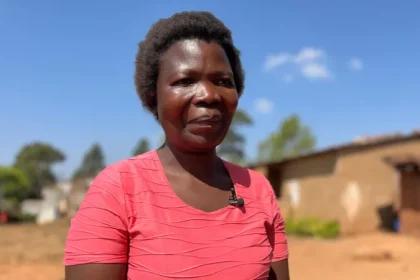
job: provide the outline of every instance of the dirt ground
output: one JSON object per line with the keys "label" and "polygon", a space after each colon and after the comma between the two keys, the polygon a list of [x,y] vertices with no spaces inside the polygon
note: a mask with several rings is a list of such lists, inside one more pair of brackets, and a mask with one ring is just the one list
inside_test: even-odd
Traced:
{"label": "dirt ground", "polygon": [[[368,235],[344,238],[331,241],[293,238],[289,238],[291,280],[337,280],[352,280],[356,279],[365,280],[409,280],[420,279],[420,238],[381,233],[376,233]],[[55,224],[46,226],[26,225],[14,225],[0,226],[0,279],[27,280],[56,280],[63,279],[63,268],[62,263],[63,249],[68,227],[68,221],[62,221]]]}

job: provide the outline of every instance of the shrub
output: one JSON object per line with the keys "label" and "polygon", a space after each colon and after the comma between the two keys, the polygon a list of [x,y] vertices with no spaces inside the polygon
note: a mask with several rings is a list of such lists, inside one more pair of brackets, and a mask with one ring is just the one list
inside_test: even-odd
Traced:
{"label": "shrub", "polygon": [[32,223],[36,222],[36,216],[34,215],[28,214],[24,214],[10,213],[8,220],[9,223]]}
{"label": "shrub", "polygon": [[327,221],[322,223],[322,227],[321,225],[314,233],[315,237],[328,239],[337,238],[340,234],[340,227],[338,222],[336,221]]}
{"label": "shrub", "polygon": [[24,172],[16,168],[12,167],[8,167],[0,166],[0,188],[3,199],[7,200],[11,203],[15,205],[19,204],[25,198],[28,191],[29,191],[30,187],[28,180]]}
{"label": "shrub", "polygon": [[294,235],[304,237],[312,237],[328,239],[338,237],[340,233],[340,229],[338,221],[324,221],[318,218],[314,217],[309,217],[297,219],[290,217],[288,217],[285,222],[286,228],[286,233],[290,235]]}

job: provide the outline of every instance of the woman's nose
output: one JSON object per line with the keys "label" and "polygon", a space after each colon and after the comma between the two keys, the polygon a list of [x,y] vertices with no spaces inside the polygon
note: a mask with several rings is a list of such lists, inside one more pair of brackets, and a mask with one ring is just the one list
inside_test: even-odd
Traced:
{"label": "woman's nose", "polygon": [[199,83],[198,86],[197,91],[194,97],[194,103],[198,104],[200,103],[211,104],[218,103],[221,101],[221,97],[216,86],[214,84],[207,82],[202,82],[204,83]]}

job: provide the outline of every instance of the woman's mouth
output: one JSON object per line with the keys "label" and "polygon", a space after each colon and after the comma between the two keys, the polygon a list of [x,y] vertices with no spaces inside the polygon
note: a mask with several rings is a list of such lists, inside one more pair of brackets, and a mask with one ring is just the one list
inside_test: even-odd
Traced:
{"label": "woman's mouth", "polygon": [[193,119],[187,123],[192,124],[213,125],[221,122],[222,118],[221,115],[205,115]]}
{"label": "woman's mouth", "polygon": [[195,118],[188,122],[188,126],[190,131],[201,134],[202,133],[213,133],[220,130],[220,129],[222,125],[222,119],[221,115],[206,115]]}

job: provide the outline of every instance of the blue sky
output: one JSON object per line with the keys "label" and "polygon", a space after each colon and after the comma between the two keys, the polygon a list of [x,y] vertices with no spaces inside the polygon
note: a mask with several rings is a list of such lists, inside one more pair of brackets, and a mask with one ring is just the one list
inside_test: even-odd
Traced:
{"label": "blue sky", "polygon": [[318,140],[318,148],[349,141],[358,136],[400,131],[407,132],[419,127],[420,113],[420,35],[419,1],[326,1],[223,1],[219,0],[203,1],[54,1],[11,0],[0,2],[0,121],[1,133],[0,164],[11,164],[21,145],[35,140],[46,141],[63,150],[67,156],[66,162],[58,167],[59,177],[69,176],[80,162],[83,155],[93,142],[97,141],[103,146],[108,164],[128,157],[139,138],[148,136],[156,143],[162,130],[150,115],[143,110],[135,93],[133,81],[134,59],[138,42],[142,40],[151,24],[160,18],[185,10],[208,10],[223,20],[233,33],[235,42],[241,52],[247,76],[245,92],[239,104],[254,117],[255,125],[242,131],[248,136],[247,151],[249,158],[255,157],[258,143],[277,127],[281,119],[292,113],[298,113],[306,124],[311,126]]}

